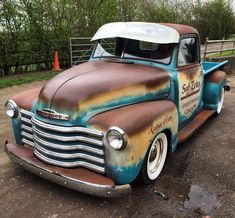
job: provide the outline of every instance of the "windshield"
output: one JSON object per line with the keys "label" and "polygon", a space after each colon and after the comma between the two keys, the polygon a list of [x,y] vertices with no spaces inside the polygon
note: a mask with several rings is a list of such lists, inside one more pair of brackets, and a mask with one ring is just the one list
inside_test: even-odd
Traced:
{"label": "windshield", "polygon": [[153,61],[165,64],[169,64],[171,60],[171,56],[173,51],[174,45],[175,44],[160,44],[142,41],[122,38],[110,38],[106,39],[102,39],[98,41],[97,42],[94,53],[93,54],[93,58],[111,58],[134,59],[139,59],[144,60]]}

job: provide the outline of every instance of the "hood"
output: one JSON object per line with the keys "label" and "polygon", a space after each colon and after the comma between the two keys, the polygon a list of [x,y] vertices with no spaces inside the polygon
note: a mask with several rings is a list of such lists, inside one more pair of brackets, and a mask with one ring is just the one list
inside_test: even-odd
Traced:
{"label": "hood", "polygon": [[162,69],[142,65],[123,63],[118,63],[107,61],[92,61],[75,66],[59,74],[47,82],[42,89],[39,95],[37,108],[45,108],[68,114],[74,119],[87,113],[96,111],[105,110],[105,108],[115,107],[158,98],[158,96],[162,96],[168,94],[170,85],[170,73]]}

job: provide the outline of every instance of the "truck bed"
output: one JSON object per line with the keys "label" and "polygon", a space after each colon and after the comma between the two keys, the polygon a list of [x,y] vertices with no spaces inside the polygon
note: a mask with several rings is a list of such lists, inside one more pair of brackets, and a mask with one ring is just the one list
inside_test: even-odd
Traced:
{"label": "truck bed", "polygon": [[225,60],[227,61],[219,62],[212,62],[204,61],[201,63],[204,75],[205,75],[215,70],[216,69],[220,68],[221,67],[227,63],[229,61]]}

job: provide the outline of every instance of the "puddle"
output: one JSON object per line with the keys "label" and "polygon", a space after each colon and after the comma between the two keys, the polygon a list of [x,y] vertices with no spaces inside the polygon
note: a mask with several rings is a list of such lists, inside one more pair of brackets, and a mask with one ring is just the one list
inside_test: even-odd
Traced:
{"label": "puddle", "polygon": [[217,208],[221,205],[220,204],[217,199],[217,197],[214,193],[210,193],[205,190],[199,186],[197,185],[192,185],[190,189],[190,191],[188,195],[188,199],[184,202],[184,207],[187,208],[192,208],[198,211],[200,211],[209,214],[214,213],[216,209]]}

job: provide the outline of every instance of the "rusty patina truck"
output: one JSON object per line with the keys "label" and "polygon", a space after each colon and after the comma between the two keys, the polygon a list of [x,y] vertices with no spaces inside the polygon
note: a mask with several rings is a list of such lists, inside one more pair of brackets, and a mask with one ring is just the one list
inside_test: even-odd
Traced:
{"label": "rusty patina truck", "polygon": [[200,41],[198,31],[190,26],[166,23],[122,22],[106,24],[99,29],[92,39],[95,43],[94,49],[88,62],[73,67],[55,76],[42,87],[27,91],[11,98],[6,103],[6,113],[11,119],[16,143],[5,142],[5,151],[12,160],[34,174],[67,187],[83,192],[99,196],[114,197],[129,193],[131,189],[131,183],[137,178],[148,184],[157,179],[163,168],[167,155],[175,151],[178,144],[184,141],[196,131],[208,118],[221,112],[225,91],[229,89],[226,79],[226,75],[222,70],[226,62],[200,62]]}

